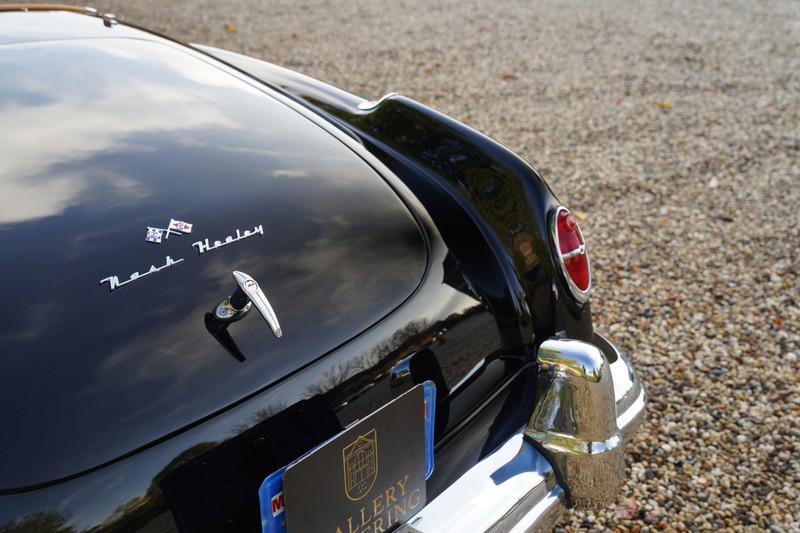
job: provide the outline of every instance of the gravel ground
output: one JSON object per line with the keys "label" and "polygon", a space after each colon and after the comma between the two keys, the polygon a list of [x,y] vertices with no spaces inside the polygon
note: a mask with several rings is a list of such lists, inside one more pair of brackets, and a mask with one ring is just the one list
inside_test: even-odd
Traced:
{"label": "gravel ground", "polygon": [[800,531],[800,280],[798,276],[800,184],[800,5],[796,1],[756,2],[638,1],[565,2],[464,0],[440,2],[401,0],[363,2],[289,1],[194,0],[182,3],[110,0],[95,4],[123,18],[184,40],[207,43],[271,60],[371,98],[396,90],[447,113],[500,140],[537,166],[569,207],[582,212],[596,279],[594,302],[597,326],[629,350],[651,394],[648,420],[629,450],[630,479],[617,505],[598,513],[569,512],[560,526],[568,532],[586,528],[630,531],[706,529]]}

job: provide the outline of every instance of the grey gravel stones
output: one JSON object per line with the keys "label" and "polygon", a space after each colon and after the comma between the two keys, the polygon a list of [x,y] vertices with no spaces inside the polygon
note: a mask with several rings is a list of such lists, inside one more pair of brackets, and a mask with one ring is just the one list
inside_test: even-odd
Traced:
{"label": "grey gravel stones", "polygon": [[539,2],[454,0],[436,3],[420,0],[349,2],[308,0],[257,2],[192,0],[168,5],[156,0],[98,2],[97,6],[176,38],[241,51],[303,72],[371,99],[396,90],[459,119],[500,140],[538,167],[566,205],[582,213],[595,277],[593,298],[596,326],[629,351],[646,384],[650,399],[648,420],[628,450],[629,480],[616,505],[598,513],[569,512],[560,526],[562,530],[677,531],[681,530],[800,531],[800,278],[800,76],[800,8],[795,0],[768,2],[627,1]]}

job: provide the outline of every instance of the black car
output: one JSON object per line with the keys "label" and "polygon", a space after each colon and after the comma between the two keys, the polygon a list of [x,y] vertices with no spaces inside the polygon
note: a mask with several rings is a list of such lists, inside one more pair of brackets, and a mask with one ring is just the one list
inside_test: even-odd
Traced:
{"label": "black car", "polygon": [[626,356],[593,329],[590,308],[591,273],[586,244],[573,214],[563,206],[534,169],[501,145],[448,117],[397,94],[371,102],[287,69],[220,49],[174,42],[91,9],[53,6],[0,6],[0,306],[2,439],[0,463],[0,532],[226,532],[526,531],[550,528],[568,506],[599,508],[613,502],[623,482],[623,446],[644,418],[645,393]]}

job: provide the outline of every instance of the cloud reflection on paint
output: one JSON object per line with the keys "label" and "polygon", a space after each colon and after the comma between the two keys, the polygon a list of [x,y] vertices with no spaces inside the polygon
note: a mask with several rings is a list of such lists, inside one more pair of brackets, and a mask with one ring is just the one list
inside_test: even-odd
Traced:
{"label": "cloud reflection on paint", "polygon": [[[238,80],[221,76],[212,68],[200,62],[187,61],[178,54],[153,54],[154,61],[148,68],[162,78],[155,82],[135,59],[136,54],[128,50],[130,43],[107,45],[99,53],[96,47],[77,41],[59,44],[57,49],[41,44],[4,46],[0,58],[0,122],[4,127],[0,151],[0,225],[56,215],[80,201],[81,195],[91,188],[106,190],[110,200],[123,197],[128,202],[153,194],[125,176],[94,173],[90,167],[77,172],[70,170],[70,164],[93,157],[98,153],[137,149],[135,140],[136,134],[173,130],[178,123],[184,129],[229,125],[229,119],[214,105],[196,105],[208,96],[192,93],[192,85],[180,80],[231,85]],[[103,61],[110,63],[106,74],[99,77],[95,62],[89,72],[84,67],[87,55],[91,55],[92,62]],[[31,59],[31,53],[60,55],[64,60],[41,62]],[[131,105],[147,94],[147,106]],[[162,83],[165,75],[172,76],[175,83]],[[20,99],[39,105],[16,105]],[[137,43],[136,47],[155,47],[160,45]],[[245,91],[255,90],[240,83]],[[137,68],[126,68],[125,61]]]}
{"label": "cloud reflection on paint", "polygon": [[[245,81],[171,45],[137,40],[102,39],[0,46],[0,69],[9,76],[0,79],[0,121],[16,126],[0,133],[0,244],[1,294],[15,305],[0,307],[0,335],[6,354],[0,361],[0,375],[13,376],[0,391],[0,403],[14,405],[15,430],[6,443],[8,454],[20,458],[1,473],[5,487],[18,487],[73,473],[111,459],[220,410],[306,365],[372,327],[413,293],[426,267],[426,248],[419,227],[386,182],[345,145],[306,117]],[[247,358],[244,364],[232,359],[205,328],[204,315],[235,289],[231,270],[247,271],[264,288],[278,315],[285,334],[279,341],[256,312],[228,329]],[[144,242],[145,227],[166,224],[171,216],[195,224],[191,236],[175,237],[159,245]],[[263,223],[265,234],[199,255],[190,243],[207,238],[214,240]],[[98,281],[164,264],[167,255],[182,263],[110,292]],[[41,427],[48,427],[48,440],[41,439]],[[439,298],[431,308],[452,302]]]}

